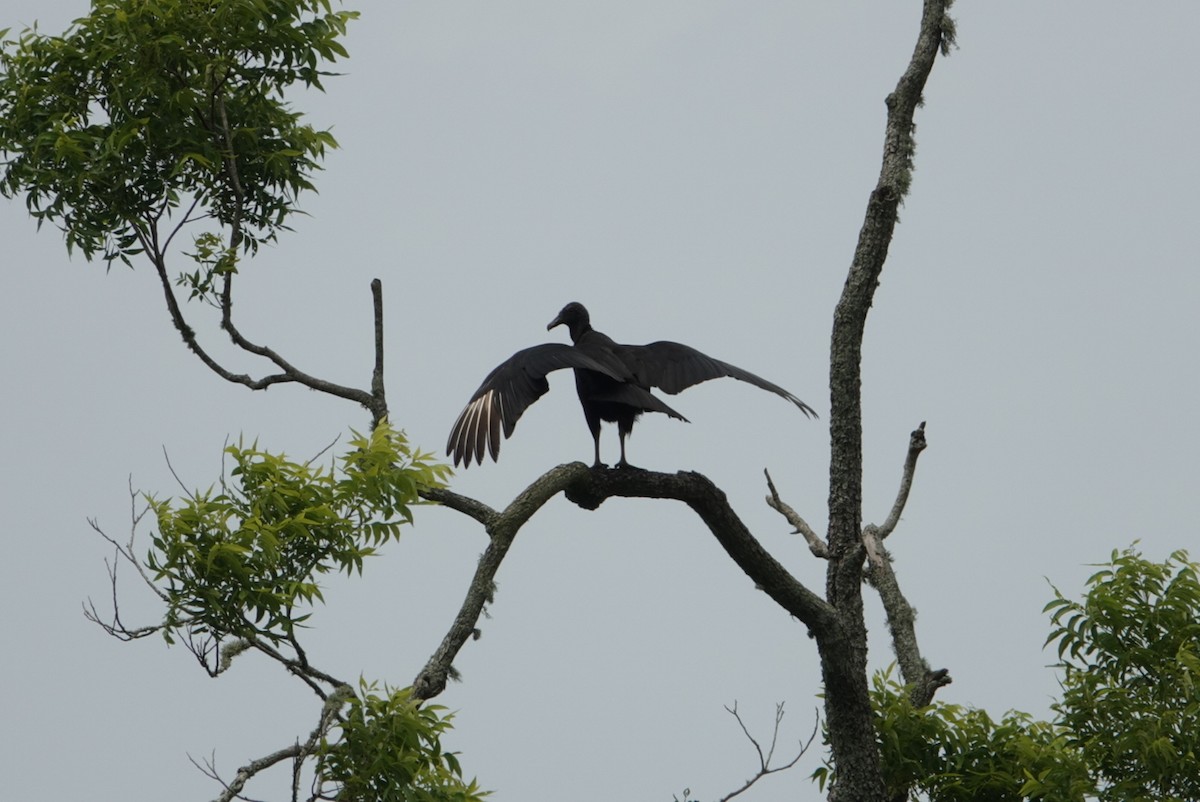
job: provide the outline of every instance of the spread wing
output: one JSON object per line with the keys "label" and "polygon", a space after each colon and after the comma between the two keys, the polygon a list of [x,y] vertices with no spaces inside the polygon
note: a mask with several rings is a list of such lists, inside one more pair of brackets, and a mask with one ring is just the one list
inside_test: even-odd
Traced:
{"label": "spread wing", "polygon": [[660,341],[641,346],[617,346],[617,353],[633,375],[636,382],[648,387],[656,387],[669,394],[676,394],[687,388],[711,379],[727,377],[737,379],[778,395],[795,404],[806,416],[817,417],[816,412],[801,400],[783,388],[743,369],[708,356],[690,346],[668,341]]}
{"label": "spread wing", "polygon": [[536,346],[519,351],[490,372],[454,423],[445,450],[456,466],[461,462],[468,468],[473,459],[481,465],[486,450],[494,461],[498,459],[502,430],[504,437],[510,437],[518,420],[526,409],[549,390],[549,384],[546,377],[552,371],[569,368],[582,368],[597,371],[615,379],[619,378],[615,369],[567,344],[551,343]]}

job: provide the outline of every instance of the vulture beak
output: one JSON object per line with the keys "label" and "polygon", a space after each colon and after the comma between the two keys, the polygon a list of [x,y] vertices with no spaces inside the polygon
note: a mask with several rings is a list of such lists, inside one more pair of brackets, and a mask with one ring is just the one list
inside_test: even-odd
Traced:
{"label": "vulture beak", "polygon": [[560,312],[547,326],[547,331],[551,330],[555,327],[564,323]]}

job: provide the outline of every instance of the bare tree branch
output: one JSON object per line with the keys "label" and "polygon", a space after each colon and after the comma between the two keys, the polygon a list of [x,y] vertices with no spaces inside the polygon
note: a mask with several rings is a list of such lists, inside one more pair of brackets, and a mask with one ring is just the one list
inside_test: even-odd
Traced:
{"label": "bare tree branch", "polygon": [[897,497],[887,519],[876,530],[879,539],[883,539],[889,536],[897,525],[903,513],[911,488],[918,458],[921,452],[926,448],[925,429],[926,424],[924,420],[910,435],[910,443],[903,470]]}
{"label": "bare tree branch", "polygon": [[189,756],[189,760],[203,773],[221,784],[224,790],[215,798],[213,802],[231,802],[235,799],[248,799],[241,794],[246,784],[259,773],[287,760],[293,761],[293,800],[297,795],[300,766],[315,750],[317,745],[337,720],[338,711],[354,694],[352,687],[343,685],[323,703],[316,726],[304,743],[299,742],[252,761],[239,768],[233,779],[227,783],[220,777],[212,757],[206,759],[202,765]]}
{"label": "bare tree branch", "polygon": [[[886,103],[888,111],[880,176],[871,196],[843,293],[835,310],[831,352],[831,405],[830,548],[836,557],[860,550],[862,453],[861,366],[862,341],[866,322],[898,218],[898,208],[911,183],[915,147],[913,119],[936,56],[953,44],[953,28],[946,0],[925,0],[919,36],[911,61]],[[860,583],[862,559],[839,559],[830,564],[830,582],[853,607]],[[841,604],[842,598],[830,600]]]}
{"label": "bare tree branch", "polygon": [[[203,195],[197,194],[193,199],[187,210],[181,217],[179,221],[170,232],[162,245],[163,252],[168,250],[173,239],[182,229],[186,224],[192,220],[191,215],[201,200]],[[164,198],[162,211],[159,212],[160,216],[167,206],[169,199]]]}
{"label": "bare tree branch", "polygon": [[588,470],[566,489],[566,498],[587,509],[593,509],[609,497],[669,498],[684,502],[696,512],[736,564],[764,591],[784,609],[805,623],[813,633],[837,637],[840,624],[830,605],[792,576],[752,535],[729,505],[725,494],[703,475],[693,472],[669,474],[624,469],[620,470]]}
{"label": "bare tree branch", "polygon": [[317,683],[322,681],[334,689],[351,686],[345,682],[310,665],[303,656],[303,651],[299,649],[293,638],[292,642],[301,657],[297,659],[290,658],[274,648],[260,638],[252,637],[246,639],[252,647],[285,667],[288,671],[302,680],[324,701],[331,697]]}
{"label": "bare tree branch", "polygon": [[149,506],[138,507],[139,494],[134,490],[130,478],[129,482],[131,524],[128,542],[122,544],[106,533],[95,519],[88,519],[89,527],[113,547],[114,553],[112,560],[104,560],[110,584],[112,612],[107,620],[103,618],[90,598],[84,603],[84,614],[86,619],[98,625],[109,635],[124,641],[139,639],[162,630],[162,625],[153,625],[129,628],[121,619],[117,592],[118,576],[118,567],[121,562],[126,562],[133,566],[144,584],[165,604],[168,600],[166,593],[155,584],[133,551],[137,530],[143,518],[150,510]]}
{"label": "bare tree branch", "polygon": [[[911,489],[918,457],[927,446],[924,423],[912,432],[897,497],[883,525],[866,525],[862,535],[867,562],[864,578],[878,591],[886,612],[893,645],[905,684],[912,685],[912,699],[917,706],[928,704],[938,688],[952,682],[947,669],[932,670],[921,655],[916,636],[915,612],[901,591],[893,569],[890,555],[881,541],[895,529],[903,513]],[[828,558],[827,546],[791,507],[781,500],[768,472],[768,486],[772,496],[767,497],[768,505],[780,512],[808,540],[810,549],[817,557]]]}
{"label": "bare tree branch", "polygon": [[829,558],[828,546],[825,542],[792,507],[782,501],[768,471],[764,469],[770,495],[766,497],[766,503],[782,515],[795,529],[794,534],[801,534],[807,542],[812,553],[819,558]]}
{"label": "bare tree branch", "polygon": [[697,473],[664,474],[636,469],[595,469],[578,462],[556,466],[534,482],[499,515],[478,501],[444,491],[423,491],[424,498],[445,503],[483,523],[491,538],[469,587],[465,600],[442,644],[413,683],[415,698],[429,699],[444,690],[451,665],[461,647],[473,633],[486,603],[490,601],[496,573],[520,527],[553,496],[563,491],[569,500],[586,509],[595,509],[609,497],[669,498],[684,502],[696,512],[739,567],[778,604],[810,628],[832,636],[838,624],[830,605],[797,580],[763,548],[731,509],[723,492],[705,477]]}
{"label": "bare tree branch", "polygon": [[[222,315],[221,326],[229,335],[234,344],[248,352],[268,359],[281,369],[287,380],[298,382],[312,389],[360,403],[379,418],[386,414],[386,410],[380,411],[375,399],[370,393],[319,379],[301,371],[272,349],[252,342],[242,335],[233,322],[232,311],[232,289],[235,272],[229,271],[222,275],[221,309]],[[232,130],[228,121],[223,93],[216,90],[214,98],[219,119],[220,134],[225,144],[225,165],[231,188],[235,196],[234,215],[231,225],[230,250],[235,253],[240,249],[242,240],[241,217],[244,193],[238,173],[236,153],[232,139]],[[381,299],[376,292],[375,306],[381,310]],[[381,322],[377,317],[376,328],[381,328]],[[377,364],[381,361],[377,352]]]}
{"label": "bare tree branch", "polygon": [[784,712],[784,706],[782,702],[776,705],[775,719],[771,739],[771,744],[765,755],[759,743],[750,733],[739,713],[735,702],[732,708],[728,706],[725,708],[736,720],[746,737],[754,747],[759,757],[759,770],[740,787],[721,798],[718,802],[727,802],[747,790],[765,776],[787,770],[795,766],[808,750],[814,740],[818,730],[820,720],[819,715],[815,716],[813,730],[808,739],[802,745],[799,751],[788,763],[772,768],[770,764],[773,757]]}
{"label": "bare tree branch", "polygon": [[570,463],[552,469],[536,480],[512,501],[502,513],[498,513],[480,502],[443,490],[422,491],[422,497],[442,503],[474,518],[485,526],[491,541],[480,559],[462,605],[442,643],[413,682],[413,697],[422,700],[434,697],[443,691],[452,670],[452,662],[469,637],[477,636],[476,624],[486,605],[492,601],[495,576],[519,529],[533,514],[562,489],[582,470],[588,470],[580,463]]}
{"label": "bare tree branch", "polygon": [[146,251],[159,278],[172,322],[187,346],[206,366],[224,380],[245,386],[252,390],[263,390],[280,383],[299,383],[311,389],[358,403],[371,412],[376,423],[387,413],[384,400],[366,391],[341,385],[318,378],[300,370],[270,348],[252,343],[243,336],[232,323],[232,275],[224,275],[224,289],[222,295],[223,326],[237,346],[246,351],[267,358],[283,371],[256,379],[248,375],[235,373],[223,367],[199,344],[194,331],[186,321],[167,272],[165,254],[150,248]]}
{"label": "bare tree branch", "polygon": [[442,488],[425,488],[419,491],[423,499],[441,504],[449,508],[467,515],[482,524],[486,529],[490,530],[496,520],[500,517],[499,513],[487,505],[474,499],[464,496]]}
{"label": "bare tree branch", "polygon": [[920,652],[915,627],[916,613],[902,592],[892,567],[891,558],[876,527],[870,525],[864,533],[864,538],[879,554],[879,561],[868,566],[865,576],[870,585],[875,588],[879,595],[885,610],[893,647],[904,683],[912,688],[910,698],[918,708],[930,703],[938,689],[953,682],[947,669],[932,670]]}
{"label": "bare tree branch", "polygon": [[255,380],[246,374],[236,374],[226,369],[213,359],[198,342],[194,331],[187,322],[174,291],[165,263],[165,254],[158,252],[153,244],[146,252],[154,266],[164,293],[164,298],[173,324],[184,340],[185,345],[211,370],[226,381],[243,385],[252,390],[263,390],[274,384],[298,381],[287,373],[269,375]]}
{"label": "bare tree branch", "polygon": [[[189,219],[198,201],[197,197],[164,243],[160,243],[156,221],[131,221],[141,245],[159,278],[168,312],[173,324],[189,349],[211,370],[224,380],[245,386],[252,390],[263,390],[278,383],[299,383],[311,389],[358,403],[371,412],[375,426],[387,415],[383,383],[383,336],[382,289],[378,278],[372,282],[375,341],[375,363],[370,392],[321,379],[302,371],[271,348],[250,342],[233,323],[233,270],[223,272],[219,306],[221,313],[221,326],[240,349],[270,361],[282,371],[258,379],[226,369],[200,345],[195,332],[186,320],[166,267],[166,253],[170,243]],[[232,135],[220,86],[213,86],[210,98],[216,117],[205,117],[205,122],[223,143],[225,170],[234,199],[229,250],[236,254],[243,241],[241,217],[244,194],[239,177]]]}
{"label": "bare tree branch", "polygon": [[937,689],[952,682],[947,669],[932,670],[922,655],[918,644],[915,625],[916,613],[901,590],[892,565],[892,560],[882,540],[895,529],[903,513],[911,488],[919,455],[927,446],[924,421],[917,429],[912,432],[896,500],[888,517],[881,526],[869,525],[864,528],[863,537],[864,546],[869,557],[864,577],[878,593],[885,610],[892,642],[904,682],[912,688],[911,699],[919,707],[930,703]]}
{"label": "bare tree branch", "polygon": [[382,282],[376,277],[371,283],[373,302],[375,362],[372,375],[371,388],[371,394],[372,404],[369,408],[373,415],[373,425],[377,426],[387,414],[387,408],[384,377],[384,327]]}
{"label": "bare tree branch", "polygon": [[259,773],[284,761],[292,760],[303,754],[303,746],[297,743],[252,761],[238,769],[233,779],[227,783],[220,778],[213,761],[206,761],[206,767],[201,767],[193,758],[188,758],[205,774],[221,783],[225,789],[215,798],[213,802],[231,802],[235,799],[242,799],[241,792],[249,780]]}

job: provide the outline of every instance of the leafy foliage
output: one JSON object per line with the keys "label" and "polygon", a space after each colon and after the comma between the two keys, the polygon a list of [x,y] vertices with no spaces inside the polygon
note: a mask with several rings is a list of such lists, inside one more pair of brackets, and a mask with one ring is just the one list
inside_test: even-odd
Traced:
{"label": "leafy foliage", "polygon": [[1059,726],[1035,720],[1027,714],[1011,710],[997,723],[984,710],[939,702],[919,709],[914,707],[905,688],[893,679],[890,670],[875,674],[871,696],[877,715],[877,727],[886,784],[894,791],[912,788],[935,802],[967,802],[974,799],[989,802],[1015,802],[1029,798],[1081,802],[1092,788],[1081,755],[1071,747],[1068,734]]}
{"label": "leafy foliage", "polygon": [[360,682],[360,694],[351,700],[349,709],[336,726],[337,738],[322,740],[317,769],[317,784],[321,790],[319,798],[336,799],[340,802],[477,802],[489,793],[480,790],[475,780],[464,782],[456,754],[442,750],[441,736],[451,727],[452,716],[440,705],[422,705],[412,699],[409,688],[395,690],[384,687],[382,694],[374,683]]}
{"label": "leafy foliage", "polygon": [[225,449],[234,466],[218,488],[197,492],[178,504],[168,500],[149,500],[159,527],[146,563],[155,581],[161,583],[168,606],[163,632],[169,641],[176,634],[267,638],[271,643],[288,639],[308,617],[312,604],[323,599],[317,576],[331,571],[362,572],[364,559],[375,554],[380,545],[399,536],[401,524],[412,522],[410,506],[418,502],[418,488],[441,485],[450,470],[427,454],[410,449],[403,434],[384,422],[368,436],[354,435],[335,469],[290,461],[285,456],[238,444]]}
{"label": "leafy foliage", "polygon": [[296,84],[321,89],[321,63],[348,55],[338,40],[357,13],[331,10],[330,0],[93,0],[90,15],[77,20],[63,36],[46,36],[31,28],[0,48],[0,151],[5,155],[0,191],[10,197],[24,193],[29,211],[40,223],[50,220],[64,230],[68,249],[78,246],[88,259],[99,253],[108,263],[146,251],[158,256],[171,236],[159,230],[160,223],[174,214],[208,216],[234,232],[231,246],[252,249],[275,238],[295,209],[296,196],[308,188],[326,148],[337,146],[330,132],[308,126],[285,100],[285,92]]}
{"label": "leafy foliage", "polygon": [[[1046,643],[1056,645],[1063,690],[1053,722],[1036,721],[1026,713],[1010,711],[997,723],[983,710],[941,703],[915,709],[905,688],[892,679],[890,670],[876,675],[871,693],[886,784],[895,793],[915,792],[935,802],[1041,799],[1068,802],[1097,798],[1103,802],[1175,802],[1200,799],[1200,567],[1179,550],[1162,563],[1150,562],[1131,549],[1116,553],[1087,580],[1088,589],[1082,602],[1068,599],[1055,589],[1055,598],[1045,606],[1053,627]],[[832,766],[825,765],[813,773],[822,786],[832,778]]]}
{"label": "leafy foliage", "polygon": [[[0,33],[0,194],[23,197],[39,226],[48,221],[64,230],[67,247],[110,263],[146,253],[167,290],[168,309],[185,340],[213,368],[178,311],[165,266],[171,243],[184,226],[204,221],[192,236],[193,271],[177,279],[193,298],[221,306],[224,326],[239,347],[272,358],[290,381],[301,375],[266,349],[250,345],[231,327],[231,282],[240,258],[285,230],[334,137],[305,123],[287,99],[292,89],[322,89],[322,65],[348,55],[339,41],[356,12],[333,11],[330,0],[92,0],[91,11],[58,37],[27,28],[15,41]],[[359,690],[312,665],[296,634],[323,596],[320,577],[331,572],[362,573],[364,562],[409,523],[421,489],[442,485],[450,469],[410,446],[384,419],[366,436],[354,433],[347,453],[325,465],[301,462],[241,442],[224,450],[230,465],[217,486],[174,500],[148,499],[157,527],[145,560],[105,536],[161,598],[167,609],[159,626],[127,628],[115,608],[116,574],[113,569],[114,613],[110,624],[89,613],[110,634],[128,641],[161,631],[169,643],[182,638],[212,677],[223,673],[237,656],[251,650],[279,663],[323,699],[319,723],[307,740],[248,763],[231,782],[222,781],[221,800],[247,798],[241,789],[252,776],[285,760],[294,760],[292,798],[305,760],[317,762],[313,798],[368,802],[472,802],[485,797],[474,781],[464,783],[457,757],[440,746],[452,718],[440,706],[421,706],[408,689],[396,691],[360,681]],[[363,395],[306,377],[303,383],[360,402]],[[385,414],[381,389],[370,408],[377,422]]]}
{"label": "leafy foliage", "polygon": [[1063,697],[1054,709],[1099,780],[1101,800],[1200,800],[1200,566],[1189,561],[1186,552],[1176,551],[1163,563],[1154,563],[1130,549],[1113,553],[1109,562],[1087,580],[1088,592],[1083,602],[1070,601],[1055,589],[1055,599],[1045,606],[1055,626],[1046,643],[1055,643],[1063,676]]}

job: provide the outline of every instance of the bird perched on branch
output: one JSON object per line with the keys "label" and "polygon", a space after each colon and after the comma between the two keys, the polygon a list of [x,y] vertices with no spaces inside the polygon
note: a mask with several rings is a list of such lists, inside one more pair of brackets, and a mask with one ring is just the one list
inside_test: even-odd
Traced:
{"label": "bird perched on branch", "polygon": [[509,438],[523,412],[550,389],[546,376],[557,369],[574,369],[578,396],[595,445],[594,467],[600,467],[600,421],[617,422],[621,454],[617,467],[630,467],[625,455],[625,440],[642,412],[659,412],[683,421],[688,420],[649,391],[655,387],[671,395],[710,379],[725,377],[735,378],[776,394],[795,404],[806,416],[816,417],[815,411],[788,391],[747,371],[708,356],[688,346],[666,340],[639,346],[619,344],[591,327],[588,310],[575,301],[565,306],[547,326],[548,331],[561,324],[568,328],[573,345],[551,343],[520,350],[490,372],[456,420],[449,437],[446,450],[455,463],[469,467],[472,459],[481,464],[486,450],[497,461],[502,434]]}

